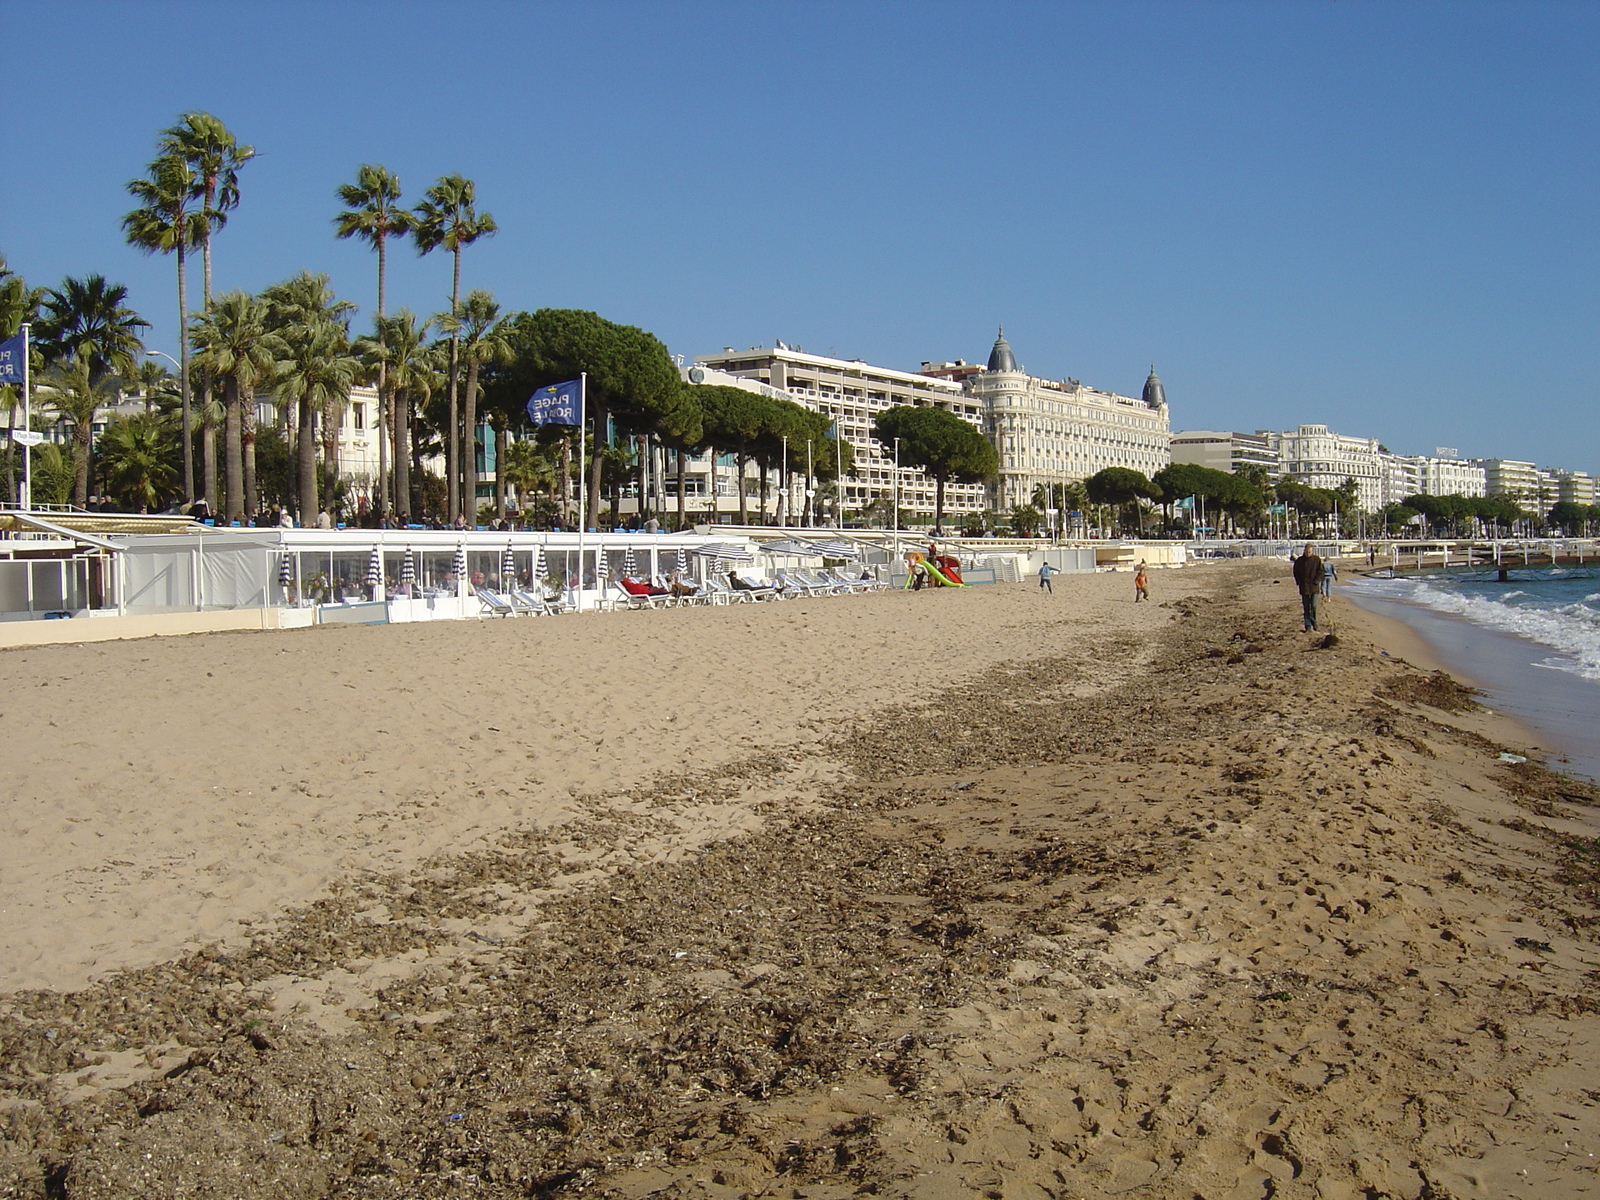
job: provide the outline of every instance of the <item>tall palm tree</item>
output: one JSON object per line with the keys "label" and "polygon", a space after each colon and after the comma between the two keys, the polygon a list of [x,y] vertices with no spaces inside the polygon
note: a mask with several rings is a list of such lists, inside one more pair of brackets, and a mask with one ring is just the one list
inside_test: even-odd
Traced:
{"label": "tall palm tree", "polygon": [[[365,164],[358,168],[357,183],[342,185],[337,194],[349,210],[335,217],[336,236],[341,239],[358,237],[375,247],[378,259],[377,318],[380,322],[385,317],[386,243],[388,236],[409,234],[415,222],[411,213],[397,205],[402,191],[397,176],[380,166]],[[388,469],[388,432],[393,420],[393,400],[388,387],[386,356],[379,354],[376,362],[379,399],[379,507],[389,507],[391,491]]]}
{"label": "tall palm tree", "polygon": [[139,364],[136,372],[125,381],[132,389],[138,391],[143,400],[146,412],[153,412],[159,399],[170,400],[175,394],[173,386],[176,382],[163,364],[147,359]]}
{"label": "tall palm tree", "polygon": [[72,425],[72,452],[74,471],[73,503],[81,509],[87,505],[94,419],[100,407],[113,398],[112,381],[104,375],[96,379],[91,358],[87,355],[74,354],[55,363],[43,382],[50,407],[63,419]]}
{"label": "tall palm tree", "polygon": [[[297,429],[295,477],[298,485],[298,512],[302,524],[315,519],[317,500],[315,461],[314,415],[324,409],[332,392],[347,397],[360,365],[349,351],[347,322],[354,305],[335,299],[325,274],[302,273],[264,290],[261,297],[268,307],[268,325],[286,344],[273,382],[287,436],[291,428]],[[296,418],[291,420],[290,405],[297,406]]]}
{"label": "tall palm tree", "polygon": [[253,450],[254,398],[256,389],[271,379],[288,348],[282,337],[270,329],[268,305],[245,291],[231,291],[218,298],[209,314],[203,315],[193,331],[199,367],[224,384],[225,514],[229,520],[241,519],[254,498],[254,463],[246,448]]}
{"label": "tall palm tree", "polygon": [[[475,183],[458,175],[443,176],[425,194],[425,200],[414,209],[416,220],[412,234],[420,256],[442,246],[451,251],[453,258],[453,277],[450,314],[458,318],[461,250],[498,229],[490,213],[478,214],[475,208]],[[448,426],[446,440],[448,515],[452,521],[459,512],[457,487],[460,476],[460,441],[458,399],[459,348],[457,334],[451,333],[448,379]]]}
{"label": "tall palm tree", "polygon": [[[203,262],[203,313],[209,314],[212,303],[212,232],[225,226],[228,213],[239,205],[238,169],[256,155],[253,147],[240,144],[221,120],[209,113],[193,111],[182,114],[178,123],[164,131],[158,144],[163,154],[183,162],[191,173],[191,198],[199,202],[198,223]],[[214,470],[205,479],[207,498],[215,509],[217,500]],[[214,463],[215,451],[209,426],[204,433],[208,460]],[[209,375],[202,375],[202,394],[205,401],[210,401],[211,383]],[[232,447],[228,452],[230,459],[235,455]]]}
{"label": "tall palm tree", "polygon": [[469,523],[474,523],[477,511],[476,488],[477,480],[476,441],[478,388],[480,367],[505,360],[511,352],[505,322],[500,319],[500,307],[489,292],[474,288],[460,305],[459,315],[441,314],[435,319],[440,331],[451,335],[453,342],[458,342],[460,356],[466,365],[467,373],[462,419],[464,433],[462,471],[461,509]]}
{"label": "tall palm tree", "polygon": [[185,496],[193,498],[194,488],[186,268],[187,250],[202,243],[202,221],[193,210],[195,177],[187,163],[173,155],[163,155],[148,165],[148,178],[129,181],[126,188],[142,206],[123,217],[122,225],[127,241],[147,253],[176,253],[180,326],[180,387],[183,454],[183,481]]}
{"label": "tall palm tree", "polygon": [[414,411],[432,394],[434,373],[426,355],[428,333],[432,321],[421,321],[406,307],[377,320],[374,335],[360,340],[357,345],[370,367],[382,362],[394,400],[395,409],[392,430],[395,511],[404,520],[412,514],[411,486],[411,434]]}
{"label": "tall palm tree", "polygon": [[127,287],[108,283],[102,275],[93,274],[80,279],[66,277],[59,289],[50,289],[45,296],[37,340],[46,366],[75,358],[80,359],[87,374],[88,387],[97,387],[109,376],[125,376],[133,372],[144,348],[137,331],[150,325],[125,304]]}

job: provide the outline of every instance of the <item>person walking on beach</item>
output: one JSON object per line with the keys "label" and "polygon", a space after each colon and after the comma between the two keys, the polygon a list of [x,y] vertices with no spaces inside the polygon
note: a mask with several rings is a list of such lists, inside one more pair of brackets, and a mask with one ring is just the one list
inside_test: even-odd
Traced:
{"label": "person walking on beach", "polygon": [[1136,591],[1135,603],[1149,600],[1148,587],[1148,577],[1145,561],[1140,561],[1137,566],[1134,582]]}
{"label": "person walking on beach", "polygon": [[1053,594],[1053,588],[1051,582],[1051,576],[1060,570],[1047,561],[1041,563],[1039,571],[1039,588]]}
{"label": "person walking on beach", "polygon": [[1304,631],[1315,631],[1318,626],[1318,604],[1322,582],[1325,576],[1324,562],[1315,554],[1312,544],[1305,545],[1304,554],[1295,560],[1293,566],[1293,576],[1302,600]]}

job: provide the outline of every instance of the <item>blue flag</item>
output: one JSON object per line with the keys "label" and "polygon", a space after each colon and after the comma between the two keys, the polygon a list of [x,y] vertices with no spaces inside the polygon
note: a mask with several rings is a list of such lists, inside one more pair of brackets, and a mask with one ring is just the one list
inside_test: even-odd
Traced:
{"label": "blue flag", "polygon": [[0,385],[9,384],[21,384],[23,380],[26,347],[24,335],[20,333],[0,343]]}
{"label": "blue flag", "polygon": [[536,426],[549,424],[578,425],[581,388],[581,380],[572,381],[551,385],[537,389],[526,405],[530,421]]}

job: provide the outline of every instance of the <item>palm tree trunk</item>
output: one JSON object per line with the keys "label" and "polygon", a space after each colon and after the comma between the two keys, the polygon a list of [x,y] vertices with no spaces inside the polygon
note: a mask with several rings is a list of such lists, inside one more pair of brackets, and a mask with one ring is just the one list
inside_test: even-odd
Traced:
{"label": "palm tree trunk", "polygon": [[253,389],[242,389],[240,408],[241,429],[240,434],[244,510],[247,516],[258,511],[257,494],[256,432],[255,403]]}
{"label": "palm tree trunk", "polygon": [[184,230],[179,228],[176,253],[177,261],[179,306],[180,310],[180,356],[181,430],[183,453],[183,486],[185,504],[195,498],[192,413],[189,365],[189,333],[187,307],[186,263]]}
{"label": "palm tree trunk", "polygon": [[680,447],[677,451],[677,528],[680,532],[686,525],[686,482],[687,476],[686,451]]}
{"label": "palm tree trunk", "polygon": [[298,483],[296,421],[296,404],[280,400],[280,423],[284,444],[286,463],[285,493],[282,498],[284,509],[298,512]]}
{"label": "palm tree trunk", "polygon": [[322,507],[331,514],[334,510],[337,498],[338,466],[337,456],[340,414],[330,406],[322,411],[321,434],[323,457],[323,498]]}
{"label": "palm tree trunk", "polygon": [[410,468],[409,473],[409,484],[412,491],[412,512],[421,513],[424,509],[422,489],[424,474],[416,425],[415,408],[408,403],[408,435]]}
{"label": "palm tree trunk", "polygon": [[[594,518],[598,516],[604,465],[601,444],[601,433],[608,428],[609,414],[609,405],[602,401],[593,404],[590,409],[593,419],[593,433],[590,465],[590,485],[588,495],[588,513],[580,513],[580,520],[584,522],[580,529],[599,524]],[[582,440],[583,432],[580,428],[580,457],[582,452]]]}
{"label": "palm tree trunk", "polygon": [[88,489],[92,432],[92,410],[90,420],[75,425],[73,433],[76,463],[74,490],[74,505],[81,509],[86,508],[88,497]]}
{"label": "palm tree trunk", "polygon": [[408,524],[412,513],[410,492],[409,439],[410,418],[408,395],[402,389],[393,396],[394,416],[392,431],[394,442],[393,460],[395,509]]}
{"label": "palm tree trunk", "polygon": [[745,475],[746,471],[747,460],[744,447],[741,442],[736,454],[736,467],[739,507],[740,525],[748,525],[748,513]]}
{"label": "palm tree trunk", "polygon": [[302,526],[309,527],[316,524],[317,506],[316,451],[311,400],[307,397],[299,400],[298,417],[298,457],[299,519]]}
{"label": "palm tree trunk", "polygon": [[[460,437],[458,403],[459,338],[458,332],[452,331],[450,339],[450,350],[448,388],[448,431],[446,440],[448,516],[453,525],[456,516],[461,512],[459,487],[460,483]],[[451,313],[453,318],[459,318],[459,296],[460,250],[459,245],[454,252],[453,280]]]}
{"label": "palm tree trunk", "polygon": [[462,510],[470,527],[476,525],[477,511],[477,461],[476,457],[477,437],[477,391],[479,364],[475,359],[468,364],[463,414],[462,467]]}
{"label": "palm tree trunk", "polygon": [[935,478],[936,484],[936,506],[934,531],[935,535],[942,536],[942,522],[944,498],[945,478],[944,474],[937,474]]}
{"label": "palm tree trunk", "polygon": [[378,407],[378,449],[379,453],[377,501],[381,517],[383,510],[390,509],[391,483],[388,464],[388,430],[392,415],[392,398],[388,395],[387,378],[387,364],[382,355],[383,320],[385,312],[386,255],[384,233],[380,230],[375,238],[378,260],[377,328],[379,340]]}
{"label": "palm tree trunk", "polygon": [[208,507],[214,515],[221,510],[218,483],[218,470],[215,423],[211,417],[210,380],[203,376],[202,411],[207,414],[202,423],[202,452],[204,496]]}
{"label": "palm tree trunk", "polygon": [[225,464],[225,514],[229,521],[242,520],[244,513],[245,494],[243,442],[240,390],[237,380],[231,377],[224,381],[225,424],[224,429]]}

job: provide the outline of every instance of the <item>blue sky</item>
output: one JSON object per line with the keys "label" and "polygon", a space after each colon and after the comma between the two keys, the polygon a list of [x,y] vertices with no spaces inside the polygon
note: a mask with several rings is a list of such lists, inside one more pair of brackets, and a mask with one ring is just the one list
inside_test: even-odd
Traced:
{"label": "blue sky", "polygon": [[[371,251],[333,239],[334,189],[368,161],[396,170],[411,201],[442,173],[470,176],[502,232],[466,252],[463,286],[489,288],[506,308],[581,307],[649,329],[685,356],[781,340],[816,351],[914,370],[922,360],[984,357],[1001,322],[1027,370],[1136,394],[1152,361],[1165,381],[1176,428],[1281,428],[1315,420],[1411,454],[1442,446],[1600,473],[1600,231],[1600,4],[1519,2],[844,3],[106,3],[0,0],[0,253],[37,285],[96,270],[128,285],[156,348],[176,351],[174,264],[127,248],[118,226],[160,131],[187,108],[211,110],[260,153],[241,176],[243,203],[215,243],[217,287],[258,289],[301,269],[324,271],[369,320],[376,284]],[[392,254],[389,304],[433,312],[448,305],[449,259]]]}

